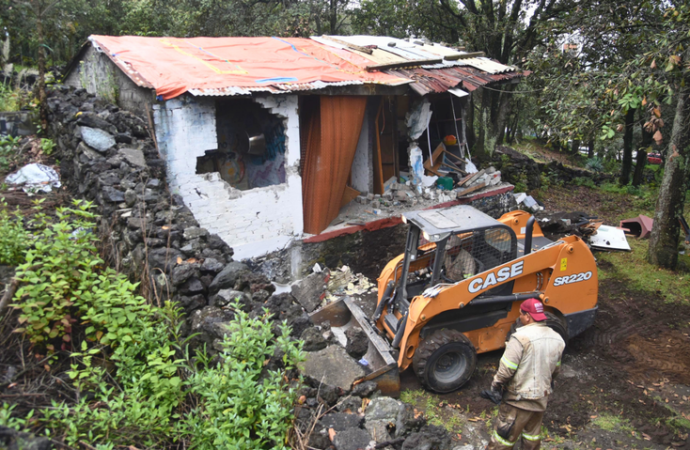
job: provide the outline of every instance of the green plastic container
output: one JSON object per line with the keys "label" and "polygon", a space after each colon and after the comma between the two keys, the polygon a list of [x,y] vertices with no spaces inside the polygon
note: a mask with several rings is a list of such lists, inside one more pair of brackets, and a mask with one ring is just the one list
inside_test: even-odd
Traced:
{"label": "green plastic container", "polygon": [[439,177],[436,182],[436,184],[440,189],[447,190],[452,190],[454,185],[453,179],[449,177]]}

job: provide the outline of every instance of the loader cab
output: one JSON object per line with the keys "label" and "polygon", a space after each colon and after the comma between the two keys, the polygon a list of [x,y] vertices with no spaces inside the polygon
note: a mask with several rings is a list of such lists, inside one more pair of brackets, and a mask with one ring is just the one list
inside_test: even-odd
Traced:
{"label": "loader cab", "polygon": [[[510,227],[471,207],[464,205],[446,209],[418,211],[404,214],[403,220],[410,225],[407,238],[406,248],[399,279],[397,280],[396,299],[406,303],[429,287],[442,283],[455,283],[503,264],[516,258],[518,250],[516,235]],[[512,293],[512,283],[505,283],[492,290],[490,295],[499,295]]]}

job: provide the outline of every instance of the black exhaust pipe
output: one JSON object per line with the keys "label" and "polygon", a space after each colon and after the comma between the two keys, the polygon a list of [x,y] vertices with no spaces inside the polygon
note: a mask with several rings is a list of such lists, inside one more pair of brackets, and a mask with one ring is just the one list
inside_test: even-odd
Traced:
{"label": "black exhaust pipe", "polygon": [[526,226],[525,236],[524,243],[524,254],[525,256],[531,253],[532,249],[532,241],[533,229],[535,221],[535,217],[531,216],[528,220]]}

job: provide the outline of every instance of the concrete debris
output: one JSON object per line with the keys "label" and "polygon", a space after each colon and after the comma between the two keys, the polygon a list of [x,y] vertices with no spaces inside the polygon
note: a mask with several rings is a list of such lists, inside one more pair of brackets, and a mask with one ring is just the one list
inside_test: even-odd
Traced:
{"label": "concrete debris", "polygon": [[343,347],[336,345],[332,345],[320,351],[307,353],[306,360],[301,364],[300,371],[304,375],[320,382],[340,389],[344,391],[350,391],[354,382],[365,375],[364,369],[352,358],[348,355]]}
{"label": "concrete debris", "polygon": [[411,210],[427,208],[456,201],[461,197],[499,188],[508,184],[502,182],[501,172],[490,166],[489,168],[469,175],[462,179],[454,173],[450,173],[441,178],[431,172],[421,173],[413,172],[414,177],[401,172],[399,179],[394,177],[385,182],[383,195],[361,194],[353,201],[344,206],[339,216],[331,224],[331,228],[337,228],[364,224],[371,221],[399,216],[403,212]]}
{"label": "concrete debris", "polygon": [[353,274],[349,266],[342,266],[341,268],[331,273],[331,277],[327,287],[328,291],[327,296],[327,302],[332,302],[344,296],[349,296],[362,295],[371,292],[377,292],[376,285],[372,283],[369,279],[362,274]]}
{"label": "concrete debris", "polygon": [[319,308],[326,297],[326,290],[327,284],[330,278],[330,273],[327,271],[313,273],[302,280],[292,285],[291,290],[292,295],[296,298],[299,304],[303,306],[308,314]]}
{"label": "concrete debris", "polygon": [[535,212],[544,210],[544,207],[539,204],[533,197],[528,195],[524,193],[515,193],[515,198],[518,205],[522,205],[526,209],[531,212]]}
{"label": "concrete debris", "polygon": [[349,428],[349,429],[336,433],[335,434],[333,441],[336,450],[351,450],[374,449],[376,442],[371,440],[372,438],[368,431],[358,428]]}

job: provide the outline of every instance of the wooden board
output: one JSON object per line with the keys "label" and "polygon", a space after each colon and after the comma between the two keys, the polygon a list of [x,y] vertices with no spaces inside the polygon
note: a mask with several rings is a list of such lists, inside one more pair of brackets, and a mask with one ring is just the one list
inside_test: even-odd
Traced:
{"label": "wooden board", "polygon": [[359,195],[360,195],[360,191],[357,190],[349,186],[346,186],[343,195],[341,202],[341,208],[346,205],[353,200]]}
{"label": "wooden board", "polygon": [[465,191],[459,192],[458,191],[457,197],[461,197],[485,187],[487,183],[483,183],[483,182],[464,190]]}

